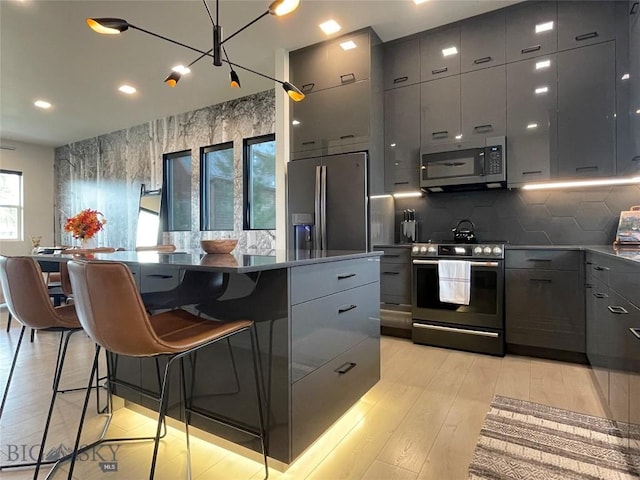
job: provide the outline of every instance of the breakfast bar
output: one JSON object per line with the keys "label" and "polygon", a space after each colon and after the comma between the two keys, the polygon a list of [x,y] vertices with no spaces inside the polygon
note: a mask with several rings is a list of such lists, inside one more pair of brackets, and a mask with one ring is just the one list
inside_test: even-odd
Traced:
{"label": "breakfast bar", "polygon": [[[128,251],[90,255],[88,259],[124,262],[130,269],[149,313],[181,308],[212,321],[247,319],[256,321],[262,375],[264,379],[268,457],[288,465],[380,379],[379,297],[379,252],[329,251],[325,252],[252,251],[221,255],[205,254],[195,251],[167,253]],[[260,451],[259,440],[206,418],[212,416],[234,424],[256,427],[258,423],[253,385],[249,337],[238,336],[202,350],[193,356],[186,374],[192,411],[191,425],[253,450]],[[164,371],[164,362],[149,358],[134,358],[114,355],[110,358],[114,393],[129,402],[156,410],[160,385],[158,372]],[[181,419],[179,381],[171,381],[169,416]],[[37,255],[39,261],[64,260],[88,258],[80,255]],[[148,395],[129,389],[127,385],[141,387]]]}

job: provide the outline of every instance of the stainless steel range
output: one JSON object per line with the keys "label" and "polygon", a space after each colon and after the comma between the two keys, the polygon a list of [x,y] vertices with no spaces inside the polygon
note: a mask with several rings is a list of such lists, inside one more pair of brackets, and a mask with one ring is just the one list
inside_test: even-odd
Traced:
{"label": "stainless steel range", "polygon": [[[428,244],[416,243],[412,249],[412,315],[413,319],[412,336],[414,343],[452,348],[504,356],[504,243],[464,244]],[[452,279],[449,272],[461,272],[460,277],[453,279],[455,288],[462,287],[463,296],[453,302],[446,295],[450,290]]]}

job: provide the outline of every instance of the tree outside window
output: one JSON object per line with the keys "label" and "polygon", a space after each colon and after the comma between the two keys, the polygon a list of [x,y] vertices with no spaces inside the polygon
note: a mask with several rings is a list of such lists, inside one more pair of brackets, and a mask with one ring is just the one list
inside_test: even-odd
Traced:
{"label": "tree outside window", "polygon": [[244,230],[262,229],[271,230],[275,229],[276,219],[275,190],[275,133],[243,140],[244,166]]}
{"label": "tree outside window", "polygon": [[22,225],[23,227],[23,215],[22,172],[4,170],[0,170],[0,240],[22,240],[23,236]]}

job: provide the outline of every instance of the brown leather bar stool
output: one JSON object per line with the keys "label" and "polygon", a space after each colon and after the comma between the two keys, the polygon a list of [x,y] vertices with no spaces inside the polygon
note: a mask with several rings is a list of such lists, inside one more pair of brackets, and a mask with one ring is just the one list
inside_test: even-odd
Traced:
{"label": "brown leather bar stool", "polygon": [[[113,354],[137,357],[155,357],[166,354],[168,358],[160,391],[158,421],[149,478],[154,479],[161,427],[167,411],[171,367],[179,360],[181,369],[184,373],[184,358],[210,345],[245,331],[250,333],[259,422],[259,432],[212,417],[208,418],[260,438],[265,469],[265,478],[268,478],[268,471],[262,402],[263,394],[262,376],[259,366],[256,332],[254,322],[249,320],[240,320],[224,323],[203,319],[181,309],[173,310],[149,316],[127,265],[118,262],[74,261],[67,263],[79,318],[84,329],[96,343],[96,353],[88,385],[93,382],[99,351],[103,348]],[[189,439],[189,411],[185,376],[181,375],[181,391],[188,461],[187,465],[189,479],[191,473]],[[86,395],[68,478],[72,477],[89,396]],[[105,439],[98,442],[107,442],[111,440]]]}
{"label": "brown leather bar stool", "polygon": [[22,325],[20,336],[15,350],[0,408],[0,419],[3,414],[18,356],[26,328],[43,331],[60,332],[61,336],[54,375],[52,396],[39,450],[38,458],[35,463],[4,465],[0,467],[2,469],[31,466],[35,466],[34,478],[36,479],[41,465],[55,463],[50,461],[43,461],[43,454],[57,394],[60,393],[59,385],[69,341],[72,334],[82,330],[74,306],[66,306],[54,307],[51,303],[48,289],[43,280],[42,272],[37,262],[32,257],[8,257],[0,256],[0,282],[7,306],[13,317],[17,319]]}

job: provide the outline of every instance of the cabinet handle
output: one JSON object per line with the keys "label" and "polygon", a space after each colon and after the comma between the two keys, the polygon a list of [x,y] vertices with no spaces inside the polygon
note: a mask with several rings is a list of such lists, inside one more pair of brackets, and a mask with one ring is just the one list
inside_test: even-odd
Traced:
{"label": "cabinet handle", "polygon": [[542,174],[542,172],[541,170],[538,170],[534,171],[524,171],[523,170],[522,175],[538,175]]}
{"label": "cabinet handle", "polygon": [[548,283],[552,283],[552,280],[548,279],[530,278],[530,282]]}
{"label": "cabinet handle", "polygon": [[356,273],[350,273],[348,274],[339,274],[337,277],[338,280],[350,278],[356,276]]}
{"label": "cabinet handle", "polygon": [[593,266],[594,270],[601,271],[608,271],[611,270],[607,267],[597,266]]}
{"label": "cabinet handle", "polygon": [[640,4],[640,2],[635,2],[632,6],[630,10],[630,15],[633,15],[637,13],[638,12],[638,8]]}
{"label": "cabinet handle", "polygon": [[436,132],[432,132],[432,138],[437,139],[443,138],[447,138],[448,136],[448,131],[440,131]]}
{"label": "cabinet handle", "polygon": [[383,258],[398,258],[401,256],[397,254],[385,254],[384,253]]}
{"label": "cabinet handle", "polygon": [[598,35],[597,31],[593,31],[595,32],[592,32],[576,36],[575,39],[576,41],[580,41],[584,40],[598,37]]}
{"label": "cabinet handle", "polygon": [[434,75],[446,72],[448,71],[448,67],[442,67],[444,68],[436,69],[432,70],[432,74]]}
{"label": "cabinet handle", "polygon": [[599,170],[598,169],[598,166],[585,166],[583,167],[576,167],[576,172],[595,171]]}
{"label": "cabinet handle", "polygon": [[593,293],[593,296],[600,299],[604,298],[608,298],[608,295],[604,293],[595,292],[597,293]]}
{"label": "cabinet handle", "polygon": [[393,82],[395,84],[402,83],[408,80],[408,77],[406,76],[402,76],[404,77],[399,77],[394,79]]}
{"label": "cabinet handle", "polygon": [[532,258],[527,260],[527,261],[532,262],[550,262],[553,260],[549,259],[542,259]]}
{"label": "cabinet handle", "polygon": [[347,362],[334,371],[335,372],[341,375],[346,373],[355,367],[358,364],[351,362]]}
{"label": "cabinet handle", "polygon": [[634,336],[639,339],[640,339],[640,328],[629,328],[629,329]]}
{"label": "cabinet handle", "polygon": [[302,142],[303,147],[304,146],[307,145],[311,145],[315,144],[315,141],[305,141],[307,142]]}
{"label": "cabinet handle", "polygon": [[355,138],[355,135],[351,134],[347,134],[349,135],[340,136],[339,138],[342,140],[351,138]]}
{"label": "cabinet handle", "polygon": [[612,313],[617,314],[627,314],[629,313],[624,307],[620,306],[607,306],[608,310]]}
{"label": "cabinet handle", "polygon": [[493,127],[492,124],[488,124],[484,125],[474,126],[474,132],[479,133],[484,133],[488,132],[493,131]]}
{"label": "cabinet handle", "polygon": [[521,54],[525,54],[530,53],[537,51],[538,51],[542,48],[541,47],[540,45],[534,45],[536,46],[531,46],[523,49],[521,50]]}
{"label": "cabinet handle", "polygon": [[307,93],[311,91],[315,87],[315,83],[308,83],[310,84],[306,84],[302,85],[301,90],[305,93]]}
{"label": "cabinet handle", "polygon": [[401,272],[386,271],[385,272],[381,272],[382,274],[387,275],[399,275],[400,273]]}
{"label": "cabinet handle", "polygon": [[338,314],[346,313],[347,312],[356,308],[357,308],[357,305],[351,304],[351,305],[344,307],[339,308],[338,310]]}
{"label": "cabinet handle", "polygon": [[170,279],[174,277],[173,275],[159,274],[150,274],[146,276],[149,278],[166,279]]}
{"label": "cabinet handle", "polygon": [[482,58],[475,59],[473,63],[477,65],[478,64],[486,63],[491,61],[492,59],[491,55],[486,57],[482,57]]}
{"label": "cabinet handle", "polygon": [[341,83],[348,83],[355,82],[356,78],[354,73],[347,73],[349,74],[341,75],[340,76]]}
{"label": "cabinet handle", "polygon": [[590,289],[594,287],[590,284],[585,284],[585,289]]}
{"label": "cabinet handle", "polygon": [[640,156],[635,156],[630,160],[633,162],[635,162],[640,161]]}
{"label": "cabinet handle", "polygon": [[408,181],[405,181],[401,182],[394,182],[394,185],[408,185],[409,183]]}

